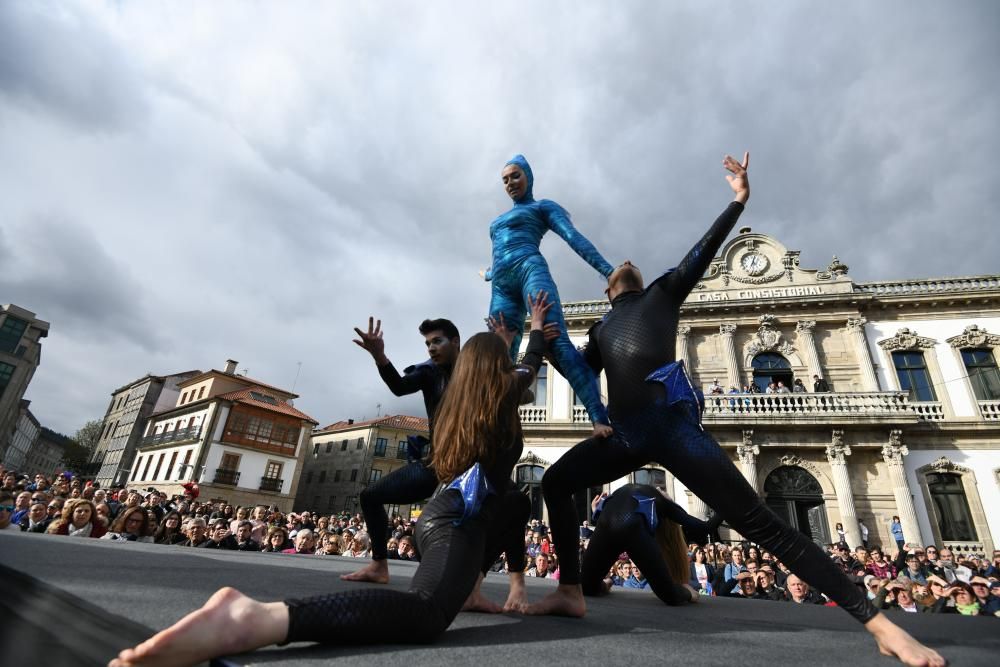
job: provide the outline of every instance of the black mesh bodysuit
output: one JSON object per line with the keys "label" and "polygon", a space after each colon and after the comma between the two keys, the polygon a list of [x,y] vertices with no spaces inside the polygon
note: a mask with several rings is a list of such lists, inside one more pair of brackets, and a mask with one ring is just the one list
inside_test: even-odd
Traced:
{"label": "black mesh bodysuit", "polygon": [[[361,508],[371,540],[373,561],[387,559],[387,543],[388,517],[385,510],[385,505],[407,505],[424,501],[434,493],[438,483],[433,470],[428,467],[426,457],[419,461],[413,461],[372,483],[361,492],[359,498]],[[399,396],[422,392],[431,432],[433,434],[433,422],[437,407],[446,388],[452,370],[450,366],[440,366],[429,361],[405,368],[402,377],[391,363],[378,367],[380,376],[393,394]]]}
{"label": "black mesh bodysuit", "polygon": [[[504,523],[511,473],[524,450],[519,430],[506,446],[499,445],[493,462],[481,462],[486,476],[497,492],[484,500],[478,515],[455,525],[464,513],[461,495],[457,489],[446,489],[428,502],[417,523],[415,537],[421,560],[408,592],[369,587],[336,594],[286,601],[289,608],[289,632],[286,642],[307,641],[330,643],[416,643],[432,641],[450,625],[474,586],[484,562],[492,563],[498,553],[485,554],[488,547],[498,550],[499,542],[487,534],[505,532],[497,526]],[[512,390],[518,398],[532,380],[541,363],[545,344],[541,331],[532,331],[522,365],[517,369],[518,381]],[[386,634],[385,627],[392,627],[393,631]]]}
{"label": "black mesh bodysuit", "polygon": [[641,570],[654,593],[665,603],[671,605],[683,604],[690,600],[688,591],[677,582],[672,580],[656,539],[649,526],[648,521],[638,510],[638,503],[634,496],[638,495],[654,499],[656,516],[661,521],[668,520],[680,525],[686,534],[691,533],[706,535],[713,529],[709,524],[690,516],[684,510],[653,487],[647,485],[629,484],[618,489],[605,501],[582,562],[581,583],[585,595],[598,595],[603,592],[602,583],[610,568],[622,552],[627,552],[630,558]]}
{"label": "black mesh bodysuit", "polygon": [[663,384],[644,380],[652,372],[674,361],[676,332],[681,305],[705,271],[744,209],[742,205],[733,201],[674,271],[664,274],[644,290],[617,295],[605,320],[591,329],[585,357],[593,368],[607,371],[609,413],[616,435],[606,440],[589,439],[579,443],[544,473],[543,490],[561,566],[561,584],[579,584],[578,555],[576,548],[558,550],[559,545],[575,545],[578,521],[571,495],[577,489],[611,482],[653,461],[665,467],[690,490],[718,512],[738,532],[776,554],[794,572],[864,623],[877,613],[864,594],[845,577],[811,540],[785,523],[766,507],[718,444],[701,426],[698,414],[687,403],[666,404]]}

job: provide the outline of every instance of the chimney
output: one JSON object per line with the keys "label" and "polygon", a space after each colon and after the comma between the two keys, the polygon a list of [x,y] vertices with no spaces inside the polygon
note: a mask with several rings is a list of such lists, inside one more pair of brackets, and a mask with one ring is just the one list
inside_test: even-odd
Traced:
{"label": "chimney", "polygon": [[224,371],[226,374],[233,375],[235,374],[238,364],[238,362],[229,358],[226,362],[225,370]]}

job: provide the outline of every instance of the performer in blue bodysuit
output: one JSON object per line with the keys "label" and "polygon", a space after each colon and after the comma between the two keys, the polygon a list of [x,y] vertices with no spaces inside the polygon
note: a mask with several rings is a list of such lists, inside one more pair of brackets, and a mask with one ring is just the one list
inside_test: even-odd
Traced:
{"label": "performer in blue bodysuit", "polygon": [[495,219],[490,226],[492,245],[492,265],[484,274],[485,279],[492,282],[490,317],[516,331],[511,346],[511,357],[516,361],[523,325],[527,312],[528,296],[544,291],[553,304],[546,322],[559,324],[560,337],[550,342],[549,348],[555,367],[565,377],[581,400],[593,424],[609,424],[607,410],[601,400],[596,376],[569,339],[562,312],[557,290],[546,261],[539,251],[539,244],[544,234],[551,229],[568,243],[572,249],[607,279],[613,268],[587,239],[575,229],[566,210],[551,200],[535,200],[532,193],[533,175],[527,160],[518,154],[506,164],[502,174],[505,189],[514,202],[513,208]]}

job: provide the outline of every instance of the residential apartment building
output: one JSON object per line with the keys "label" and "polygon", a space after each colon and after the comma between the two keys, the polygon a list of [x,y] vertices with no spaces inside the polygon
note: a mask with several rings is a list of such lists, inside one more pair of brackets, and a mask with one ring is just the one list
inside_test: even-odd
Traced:
{"label": "residential apartment building", "polygon": [[99,465],[95,481],[105,488],[125,485],[134,460],[136,448],[146,429],[149,416],[175,406],[181,393],[179,384],[202,373],[198,369],[166,376],[147,375],[114,390],[102,423],[101,435],[90,460]]}
{"label": "residential apartment building", "polygon": [[317,422],[291,404],[298,395],[236,373],[237,361],[228,360],[225,369],[200,373],[176,384],[180,393],[173,406],[150,416],[127,485],[143,488],[153,486],[167,494],[182,494],[182,483],[192,479],[199,482],[201,499],[225,501],[234,505],[268,505],[286,512],[291,510],[311,432]]}
{"label": "residential apartment building", "polygon": [[[304,463],[303,472],[295,499],[295,509],[328,513],[347,511],[353,513],[360,511],[358,501],[361,491],[369,484],[407,464],[407,438],[411,435],[429,436],[428,422],[426,418],[397,415],[359,422],[352,419],[335,423],[313,432],[311,442],[311,453]],[[416,503],[411,505],[386,507],[389,515],[399,515],[405,518],[418,516],[423,503]]]}
{"label": "residential apartment building", "polygon": [[33,312],[12,304],[0,305],[0,462],[6,463],[6,454],[17,429],[17,424],[21,416],[21,401],[41,359],[41,339],[48,335],[50,324],[37,318]]}
{"label": "residential apartment building", "polygon": [[64,470],[63,461],[67,444],[72,441],[68,437],[53,431],[45,427],[41,427],[40,432],[34,444],[27,457],[25,469],[31,473],[40,473],[50,477],[60,473]]}
{"label": "residential apartment building", "polygon": [[[703,423],[770,506],[794,526],[822,543],[836,540],[835,524],[843,523],[851,546],[861,543],[859,521],[869,529],[872,543],[891,546],[890,519],[899,515],[907,541],[950,545],[960,552],[991,552],[1000,534],[1000,276],[865,282],[854,282],[836,256],[826,269],[801,269],[798,251],[789,250],[773,237],[743,228],[721,251],[682,308],[675,355],[684,360],[693,382],[707,394]],[[525,431],[525,455],[515,471],[516,481],[532,497],[534,516],[545,516],[539,483],[546,468],[590,432],[586,413],[563,378],[544,367],[535,386],[536,404],[520,408]],[[705,516],[709,509],[665,469],[652,465],[605,486],[580,491],[576,500],[581,519],[587,516],[592,495],[633,480],[659,486],[695,515]],[[587,330],[609,311],[605,300],[563,304],[572,340],[583,345]],[[806,393],[741,393],[749,384],[764,392],[771,382],[791,387],[798,378],[807,389]],[[813,376],[827,380],[831,393],[814,393]],[[720,396],[708,391],[717,379],[724,388]]]}
{"label": "residential apartment building", "polygon": [[40,425],[29,409],[30,401],[22,399],[20,403],[20,413],[10,443],[5,456],[4,463],[8,468],[30,473],[37,472],[27,466],[28,458],[38,438],[41,429]]}

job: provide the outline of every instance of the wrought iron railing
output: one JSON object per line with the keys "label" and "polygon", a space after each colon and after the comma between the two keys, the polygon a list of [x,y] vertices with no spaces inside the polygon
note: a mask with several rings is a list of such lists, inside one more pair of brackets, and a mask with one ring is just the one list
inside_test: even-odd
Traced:
{"label": "wrought iron railing", "polygon": [[283,485],[283,480],[281,479],[269,477],[262,477],[259,488],[261,491],[280,492]]}
{"label": "wrought iron railing", "polygon": [[213,481],[214,484],[230,485],[234,486],[238,483],[240,476],[240,472],[229,469],[216,469],[215,475]]}
{"label": "wrought iron railing", "polygon": [[199,439],[202,428],[201,425],[168,431],[143,438],[140,446],[144,446],[174,442],[191,439]]}

